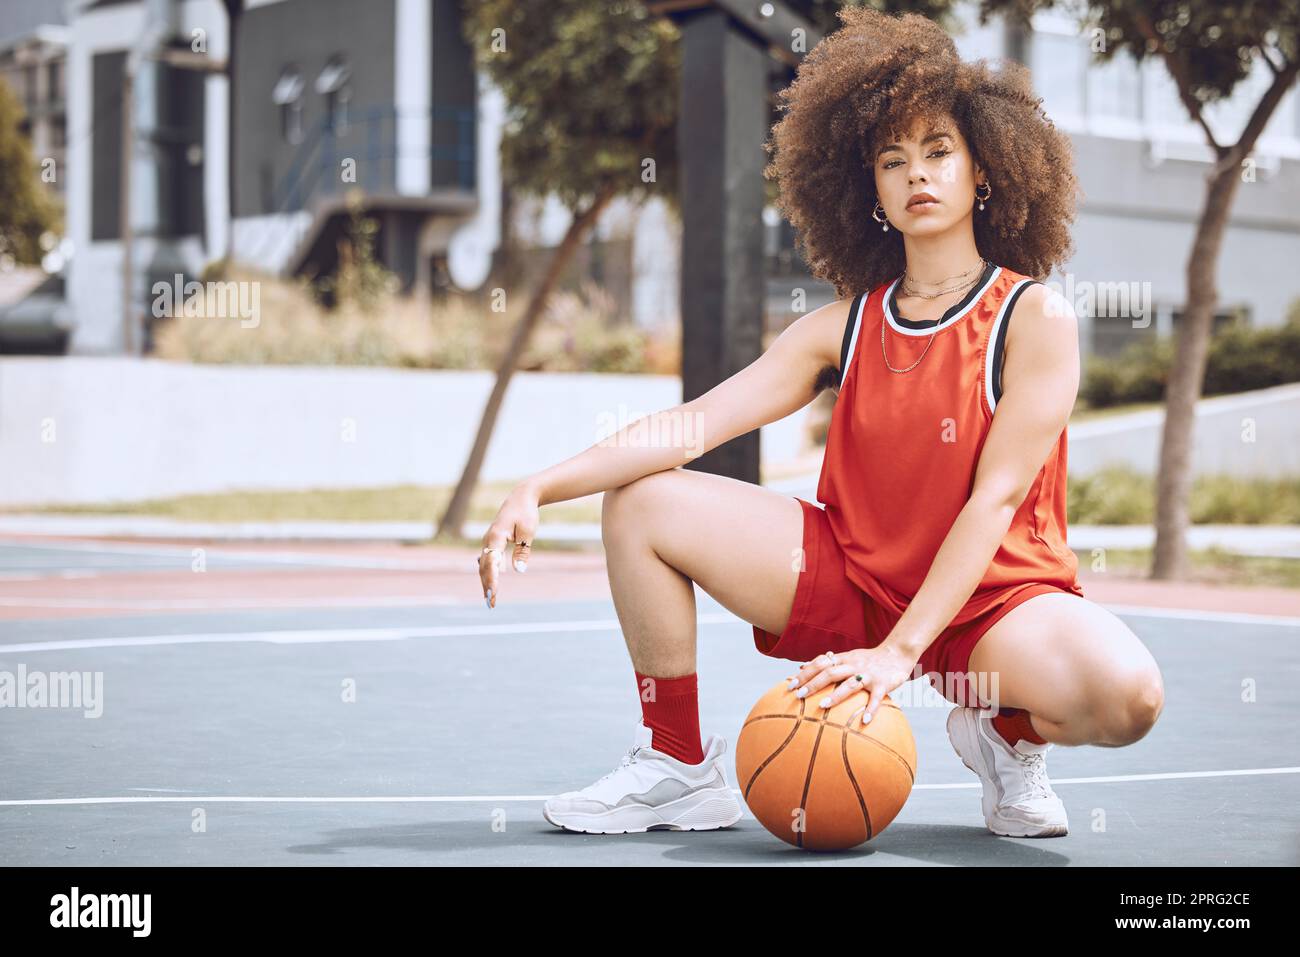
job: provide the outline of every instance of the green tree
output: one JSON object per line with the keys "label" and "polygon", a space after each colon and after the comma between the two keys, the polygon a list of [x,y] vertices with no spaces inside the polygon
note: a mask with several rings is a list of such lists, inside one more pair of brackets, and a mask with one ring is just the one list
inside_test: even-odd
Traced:
{"label": "green tree", "polygon": [[466,38],[474,50],[477,63],[502,91],[510,109],[501,149],[502,174],[515,193],[557,197],[572,213],[571,223],[535,289],[496,369],[496,380],[463,472],[435,535],[459,536],[509,382],[567,264],[609,203],[619,195],[642,199],[658,196],[675,205],[677,195],[675,126],[678,91],[677,31],[669,22],[650,15],[638,0],[555,0],[549,3],[519,3],[514,0],[467,0],[463,7]]}
{"label": "green tree", "polygon": [[[1216,276],[1227,223],[1240,183],[1251,180],[1251,156],[1259,137],[1300,70],[1300,0],[1234,0],[1225,4],[1199,0],[1089,0],[1080,27],[1080,41],[1103,40],[1095,55],[1105,61],[1124,49],[1140,62],[1152,58],[1163,64],[1177,88],[1184,109],[1201,130],[1216,160],[1206,175],[1201,207],[1185,269],[1185,312],[1175,340],[1175,358],[1165,395],[1166,413],[1160,451],[1153,579],[1182,579],[1187,572],[1186,531],[1190,521],[1193,431],[1196,403],[1203,391],[1212,320],[1218,298]],[[1260,61],[1267,67],[1270,83],[1254,103],[1248,119],[1234,141],[1213,130],[1205,115],[1208,104],[1231,97]],[[982,0],[983,12],[1002,11],[1022,17],[1035,10],[1056,6],[1056,0]]]}
{"label": "green tree", "polygon": [[[679,102],[679,32],[668,19],[650,12],[640,0],[556,0],[546,3],[520,3],[515,0],[463,0],[465,34],[479,65],[503,92],[510,111],[501,149],[502,177],[509,185],[507,201],[516,194],[557,197],[572,213],[571,225],[552,256],[497,367],[495,384],[484,410],[467,463],[435,535],[458,537],[511,377],[568,263],[611,200],[619,196],[641,201],[656,196],[678,210],[677,122]],[[835,11],[844,4],[828,0],[790,0],[784,4],[822,32],[839,26]],[[941,20],[952,5],[951,0],[878,0],[870,5],[894,12],[918,11]]]}
{"label": "green tree", "polygon": [[40,244],[41,234],[59,229],[59,218],[56,204],[40,181],[39,168],[33,155],[31,141],[19,130],[24,111],[8,85],[0,78],[0,255],[9,255],[21,263],[38,264],[43,253]]}

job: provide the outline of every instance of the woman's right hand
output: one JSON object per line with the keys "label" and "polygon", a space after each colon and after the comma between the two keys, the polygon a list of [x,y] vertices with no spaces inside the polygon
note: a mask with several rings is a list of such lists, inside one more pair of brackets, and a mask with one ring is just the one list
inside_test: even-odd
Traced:
{"label": "woman's right hand", "polygon": [[530,550],[538,524],[539,496],[534,486],[524,482],[510,492],[482,539],[482,547],[478,559],[479,572],[486,602],[489,608],[494,608],[499,591],[499,575],[502,554],[508,541],[514,543],[512,565],[519,574],[526,570]]}

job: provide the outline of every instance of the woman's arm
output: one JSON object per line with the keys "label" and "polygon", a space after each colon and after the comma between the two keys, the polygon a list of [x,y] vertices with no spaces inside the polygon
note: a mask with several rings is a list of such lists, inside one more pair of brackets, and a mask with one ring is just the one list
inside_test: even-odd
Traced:
{"label": "woman's arm", "polygon": [[793,413],[816,397],[819,375],[826,366],[838,366],[840,345],[851,300],[837,300],[803,316],[787,327],[758,359],[702,395],[686,403],[642,417],[584,451],[529,477],[522,484],[533,490],[542,506],[626,485],[647,474],[678,467],[736,437]]}
{"label": "woman's arm", "polygon": [[787,327],[757,360],[694,400],[638,419],[582,452],[525,479],[510,492],[484,536],[477,567],[488,608],[496,607],[500,562],[508,542],[515,542],[511,563],[518,573],[526,570],[540,506],[620,487],[648,474],[674,468],[752,429],[787,416],[814,399],[821,387],[823,369],[838,366],[840,346],[851,300],[839,300],[806,314]]}
{"label": "woman's arm", "polygon": [[919,659],[921,654],[949,624],[973,593],[991,563],[1017,511],[1066,425],[1076,399],[1079,381],[1078,321],[1067,299],[1044,286],[1035,284],[1024,291],[1015,305],[1007,334],[1003,376],[1004,388],[978,462],[972,492],[942,544],[921,587],[885,641]]}

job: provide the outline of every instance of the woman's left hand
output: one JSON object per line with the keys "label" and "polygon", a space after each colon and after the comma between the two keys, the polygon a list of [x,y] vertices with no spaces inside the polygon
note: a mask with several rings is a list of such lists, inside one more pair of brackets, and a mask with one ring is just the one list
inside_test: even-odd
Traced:
{"label": "woman's left hand", "polygon": [[[832,707],[855,693],[865,689],[868,693],[868,703],[862,711],[853,713],[855,718],[860,714],[863,725],[870,721],[886,695],[910,679],[918,658],[886,642],[872,648],[864,648],[843,652],[823,654],[801,667],[795,677],[789,679],[789,689],[799,697],[805,697],[817,707],[826,708]],[[837,686],[823,694],[823,689],[833,684]]]}

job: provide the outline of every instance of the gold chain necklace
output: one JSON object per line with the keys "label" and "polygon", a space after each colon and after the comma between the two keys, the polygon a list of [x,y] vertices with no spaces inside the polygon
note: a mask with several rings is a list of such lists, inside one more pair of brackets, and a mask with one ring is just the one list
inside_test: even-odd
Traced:
{"label": "gold chain necklace", "polygon": [[[942,320],[936,326],[920,356],[917,360],[905,369],[895,369],[889,362],[886,350],[886,341],[885,328],[888,324],[887,320],[882,316],[881,331],[881,340],[882,356],[889,371],[901,374],[911,371],[921,362],[942,327]],[[974,284],[969,280],[962,285],[969,286]],[[888,292],[884,306],[888,309]],[[981,260],[981,267],[987,264]],[[975,277],[977,283],[979,277]]]}
{"label": "gold chain necklace", "polygon": [[983,270],[987,263],[982,257],[975,266],[968,270],[955,276],[945,278],[937,282],[944,283],[954,280],[960,280],[955,286],[927,294],[917,291],[914,286],[910,286],[910,277],[905,273],[901,284],[904,295],[931,300],[959,289],[970,283],[970,277]]}

